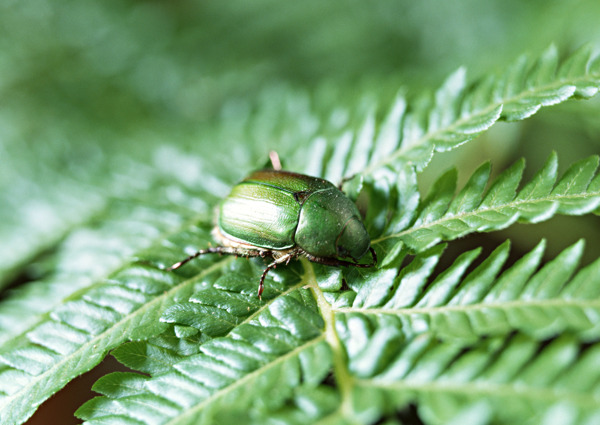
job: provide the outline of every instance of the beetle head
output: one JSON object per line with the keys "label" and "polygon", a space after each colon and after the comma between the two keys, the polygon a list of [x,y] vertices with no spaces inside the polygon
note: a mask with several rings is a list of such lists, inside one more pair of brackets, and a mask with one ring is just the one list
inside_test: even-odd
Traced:
{"label": "beetle head", "polygon": [[370,238],[362,222],[356,217],[351,217],[345,224],[336,241],[336,249],[338,257],[350,257],[356,261],[358,261],[368,250],[370,246]]}
{"label": "beetle head", "polygon": [[357,260],[363,256],[370,247],[370,238],[360,218],[360,214],[354,203],[333,186],[328,190],[321,190],[310,194],[302,205],[298,224],[295,235],[295,241],[299,247],[312,256],[321,258],[350,257]]}

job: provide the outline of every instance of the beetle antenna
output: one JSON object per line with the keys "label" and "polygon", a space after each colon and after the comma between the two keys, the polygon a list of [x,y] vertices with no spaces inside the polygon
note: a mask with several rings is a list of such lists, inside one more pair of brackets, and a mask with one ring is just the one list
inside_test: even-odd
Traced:
{"label": "beetle antenna", "polygon": [[282,169],[282,168],[278,153],[275,151],[270,151],[269,153],[269,157],[274,170],[279,171]]}

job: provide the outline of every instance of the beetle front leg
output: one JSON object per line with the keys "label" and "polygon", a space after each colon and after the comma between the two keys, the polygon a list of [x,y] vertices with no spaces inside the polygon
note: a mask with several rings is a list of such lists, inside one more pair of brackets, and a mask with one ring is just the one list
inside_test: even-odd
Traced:
{"label": "beetle front leg", "polygon": [[347,182],[353,179],[357,176],[357,173],[356,173],[349,176],[343,177],[339,183],[338,183],[337,187],[342,193],[343,191],[343,185]]}
{"label": "beetle front leg", "polygon": [[305,254],[308,260],[317,263],[333,266],[345,266],[363,268],[369,268],[375,266],[377,263],[377,258],[375,250],[371,247],[369,247],[372,257],[372,262],[369,264],[363,264],[346,261],[335,258],[317,257],[309,254]]}

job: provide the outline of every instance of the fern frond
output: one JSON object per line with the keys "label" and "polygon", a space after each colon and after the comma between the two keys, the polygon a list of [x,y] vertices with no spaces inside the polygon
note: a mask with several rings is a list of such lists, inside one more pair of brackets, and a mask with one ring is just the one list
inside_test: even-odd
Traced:
{"label": "fern frond", "polygon": [[[330,351],[323,341],[323,320],[317,312],[313,298],[304,289],[279,298],[250,320],[234,329],[225,337],[211,339],[199,347],[199,352],[182,359],[178,357],[179,347],[163,342],[160,347],[147,343],[129,343],[120,347],[115,355],[128,366],[152,373],[150,379],[132,374],[111,374],[99,381],[93,388],[105,395],[87,402],[78,410],[77,415],[91,424],[114,420],[177,424],[194,423],[211,418],[221,405],[235,411],[247,409],[255,400],[257,395],[269,393],[269,397],[260,397],[263,404],[273,410],[282,405],[301,381],[313,386],[321,382],[327,374],[331,365]],[[141,363],[130,359],[143,358]]]}
{"label": "fern frond", "polygon": [[46,185],[40,187],[34,182],[19,175],[13,175],[9,190],[0,191],[0,253],[0,288],[4,287],[14,276],[18,269],[52,246],[74,228],[83,225],[95,216],[103,213],[106,206],[104,198],[95,191],[88,191],[79,183],[46,170],[44,177]]}
{"label": "fern frond", "polygon": [[[580,332],[580,338],[595,336],[597,332],[592,322],[573,319],[572,305],[555,307],[554,302],[563,295],[555,293],[574,271],[582,246],[569,250],[555,261],[554,269],[561,269],[562,273],[553,273],[548,266],[527,281],[531,288],[549,274],[555,277],[552,284],[555,290],[545,311],[531,323],[522,319],[524,309],[511,304],[514,299],[500,304],[499,312],[488,321],[481,317],[496,300],[480,301],[490,294],[507,256],[507,246],[502,247],[463,280],[464,273],[476,256],[474,252],[467,253],[438,281],[433,282],[431,295],[421,297],[421,292],[436,264],[444,246],[435,246],[420,255],[399,274],[395,267],[383,268],[371,275],[361,275],[361,285],[352,307],[344,309],[342,301],[344,293],[333,303],[336,321],[343,317],[386,317],[381,338],[369,343],[370,351],[355,358],[352,351],[348,349],[351,360],[360,363],[359,358],[380,358],[377,353],[393,353],[394,340],[400,341],[411,332],[417,334],[429,329],[440,336],[472,340],[478,336],[493,334],[502,335],[517,328],[538,338],[566,330]],[[258,275],[257,271],[249,273],[238,269],[209,280],[208,286],[192,293],[178,291],[178,298],[187,295],[188,301],[178,302],[166,309],[161,320],[177,325],[180,336],[198,333],[202,347],[222,338],[228,338],[255,320],[268,325],[262,318],[266,311],[253,298],[256,281],[247,279],[249,275]],[[539,174],[517,194],[522,165],[513,168],[500,177],[484,195],[483,190],[488,180],[487,173],[478,173],[458,197],[453,198],[454,184],[441,179],[423,205],[415,210],[423,223],[450,209],[455,212],[479,207],[496,208],[516,198],[537,201],[550,193],[578,194],[597,183],[590,184],[595,171],[594,158],[574,165],[557,184],[545,182],[548,174],[556,176],[556,158],[553,154]],[[209,379],[216,388],[236,388],[236,382],[245,382],[243,376],[217,376],[203,374],[195,378],[196,383],[172,381],[169,363],[177,370],[178,359],[160,350],[144,348],[141,343],[130,347],[128,356],[118,349],[117,354],[128,366],[160,376],[164,373],[171,377],[157,390],[149,390],[150,380],[130,401],[101,398],[87,404],[80,414],[94,422],[106,419],[105,414],[138,418],[135,407],[141,400],[152,402],[154,396],[163,394],[171,384],[181,393],[183,387],[194,394],[199,379]],[[190,410],[174,408],[171,400],[156,400],[155,408],[159,409],[161,421],[176,415],[175,423],[186,423],[188,416],[206,415],[214,409],[221,413],[220,404],[205,404],[195,395],[190,401]],[[267,297],[278,301],[297,294],[298,288],[307,284],[305,279],[288,279],[281,286],[277,279],[268,285]],[[541,253],[539,248],[536,256],[524,261],[524,265],[506,270],[507,275],[523,276],[523,271],[539,267]],[[591,201],[584,196],[585,204],[566,202],[563,211],[578,213],[595,208],[596,198]],[[441,313],[423,317],[417,306],[418,302],[428,299],[437,300],[431,305],[424,301],[425,309],[440,308]],[[539,208],[534,208],[524,209],[533,219],[547,215],[547,208],[554,212],[556,208],[544,204]],[[413,200],[417,185],[409,186],[399,197]],[[590,310],[586,300],[576,306],[585,314],[597,314],[594,306]],[[199,263],[189,273],[194,276],[206,267]],[[232,262],[237,267],[252,267],[253,262]],[[385,302],[376,302],[378,296],[392,294]],[[208,362],[205,367],[220,370],[217,363]],[[136,356],[143,364],[130,360],[136,358],[133,348],[144,353]],[[247,399],[240,408],[255,403],[255,399]],[[513,290],[515,299],[526,293]],[[323,349],[331,341],[323,336]],[[212,399],[202,386],[201,395]],[[333,406],[329,403],[324,411],[332,412]],[[340,281],[335,279],[331,288],[338,287]],[[502,322],[498,319],[497,314],[507,315]],[[354,281],[348,280],[351,287],[357,288]],[[391,289],[381,282],[392,282]],[[339,366],[340,358],[334,355],[334,360]],[[476,321],[473,328],[469,327],[470,321]],[[191,244],[194,238],[183,238]],[[385,367],[385,358],[378,366]],[[539,305],[531,305],[534,312]],[[507,277],[504,281],[517,282]],[[260,369],[259,376],[267,369]],[[209,279],[205,273],[202,280]],[[397,259],[388,263],[397,264]],[[387,338],[394,335],[392,342]]]}
{"label": "fern frond", "polygon": [[287,331],[245,323],[228,337],[216,338],[202,345],[199,353],[182,360],[176,358],[177,348],[169,347],[172,353],[168,358],[164,356],[165,347],[152,347],[153,343],[129,343],[120,348],[117,357],[132,351],[132,356],[145,357],[160,364],[150,377],[133,373],[116,373],[105,376],[93,388],[103,395],[86,403],[77,413],[88,425],[117,421],[128,423],[187,424],[202,421],[227,422],[227,418],[247,418],[248,423],[257,423],[268,418],[282,420],[286,423],[296,418],[310,419],[313,423],[350,423],[357,420],[363,423],[375,420],[414,403],[418,404],[421,417],[429,423],[446,423],[451,419],[473,415],[485,423],[508,423],[525,419],[544,424],[557,410],[567,409],[572,413],[566,423],[581,423],[598,415],[597,389],[599,376],[593,367],[600,355],[596,346],[585,347],[567,335],[542,344],[523,335],[482,340],[469,345],[441,342],[426,334],[406,339],[398,332],[389,332],[391,322],[379,318],[366,323],[350,316],[337,321],[338,332],[348,354],[348,369],[352,376],[348,396],[352,403],[344,406],[342,400],[321,384],[331,366],[331,353],[321,334],[311,339],[291,338]]}
{"label": "fern frond", "polygon": [[392,245],[400,243],[417,252],[422,251],[443,240],[451,240],[473,232],[484,232],[502,229],[517,221],[535,223],[548,219],[557,214],[577,215],[589,213],[597,209],[600,204],[600,177],[595,173],[598,166],[598,157],[594,156],[574,163],[557,182],[557,155],[552,153],[544,166],[522,189],[518,190],[525,162],[519,161],[505,171],[485,190],[490,175],[490,164],[486,163],[479,167],[458,194],[454,196],[456,180],[456,172],[452,170],[442,175],[433,186],[429,195],[417,209],[413,203],[406,206],[398,203],[393,207],[397,210],[403,209],[402,213],[390,222],[383,236],[372,241],[374,245],[382,244],[386,246],[386,250],[397,251]]}
{"label": "fern frond", "polygon": [[163,241],[166,235],[186,221],[196,217],[208,216],[206,209],[197,202],[187,207],[183,204],[165,203],[160,189],[155,190],[159,200],[152,205],[130,195],[127,199],[113,198],[107,200],[108,204],[103,211],[104,220],[100,223],[91,223],[71,232],[54,254],[53,259],[54,272],[48,276],[8,292],[0,307],[0,345],[36,326],[39,321],[47,320],[46,314],[58,305],[63,303],[65,297],[93,284],[96,279],[102,278],[118,268],[138,250],[142,250],[154,241]]}
{"label": "fern frond", "polygon": [[[596,57],[589,46],[583,47],[564,60],[560,61],[555,46],[551,46],[535,61],[528,56],[522,56],[501,75],[486,78],[476,84],[468,83],[465,69],[461,68],[451,75],[432,96],[423,96],[409,103],[402,95],[398,95],[379,125],[375,117],[375,111],[370,111],[357,128],[333,137],[334,147],[328,154],[326,141],[333,136],[316,136],[310,150],[315,153],[306,171],[338,181],[343,177],[357,174],[372,175],[379,180],[385,168],[399,170],[409,163],[420,171],[428,164],[435,152],[451,150],[475,138],[499,120],[513,121],[525,119],[536,113],[541,107],[560,103],[572,97],[587,98],[594,96],[600,88],[600,72],[592,65]],[[327,160],[333,164],[329,169],[324,165]]]}
{"label": "fern frond", "polygon": [[[66,198],[50,216],[73,204],[72,215],[53,223],[47,237],[21,251],[1,270],[6,281],[29,259],[63,238],[47,261],[54,272],[5,295],[0,308],[0,421],[7,424],[24,422],[40,404],[75,377],[97,365],[110,349],[121,362],[139,372],[108,375],[94,387],[104,395],[86,404],[78,413],[92,423],[192,422],[217,418],[227,423],[226,405],[233,417],[244,410],[255,418],[276,417],[345,421],[356,411],[364,422],[374,422],[384,415],[386,397],[394,397],[396,408],[416,400],[437,414],[428,397],[437,391],[399,389],[390,384],[391,370],[417,350],[419,338],[436,347],[431,356],[439,360],[438,377],[447,372],[441,351],[457,361],[483,351],[483,346],[463,344],[482,335],[500,336],[518,329],[531,341],[565,331],[577,338],[591,341],[598,336],[596,292],[598,262],[574,275],[582,244],[576,245],[536,272],[544,247],[539,247],[502,273],[509,247],[505,244],[465,276],[479,252],[467,252],[430,284],[429,280],[445,247],[438,243],[473,232],[497,230],[517,221],[538,222],[557,214],[582,214],[598,210],[600,185],[595,157],[574,164],[556,184],[557,159],[554,154],[532,181],[519,190],[523,163],[518,163],[499,177],[488,190],[489,165],[482,166],[455,197],[456,171],[443,174],[422,203],[416,185],[416,171],[426,166],[434,152],[451,149],[477,136],[499,119],[525,119],[540,108],[574,96],[591,97],[598,89],[598,70],[590,69],[591,54],[584,49],[559,65],[555,49],[548,50],[534,65],[523,59],[502,76],[469,86],[463,69],[452,75],[434,96],[426,96],[409,105],[400,95],[380,124],[376,112],[334,125],[312,110],[302,94],[273,102],[233,130],[221,121],[214,133],[216,142],[226,142],[235,130],[237,139],[257,138],[251,148],[240,146],[219,165],[242,157],[240,167],[202,168],[203,160],[170,148],[157,149],[156,156],[165,154],[148,173],[124,172],[131,186],[89,184],[101,192],[98,198],[88,194],[90,187],[71,183],[73,198],[81,197],[81,203]],[[267,148],[263,141],[271,137],[305,148],[305,140],[313,139],[311,152],[299,153],[294,167],[335,180],[359,172],[347,185],[361,207],[368,203],[366,222],[377,249],[386,253],[378,270],[353,270],[344,277],[338,269],[323,275],[311,266],[295,264],[269,274],[262,302],[255,297],[261,262],[204,256],[172,274],[160,269],[210,243],[211,207]],[[453,405],[455,415],[477,415],[483,400],[477,398]],[[426,360],[418,359],[420,375],[435,376]],[[577,393],[568,392],[577,409],[588,409]],[[410,265],[398,270],[408,252],[417,254]],[[24,237],[29,243],[43,232],[36,227]],[[489,339],[491,347],[502,346],[502,340]],[[52,193],[45,205],[60,197],[59,192]],[[11,232],[11,244],[23,226]]]}
{"label": "fern frond", "polygon": [[[195,241],[209,239],[209,231],[205,225],[166,240],[167,235],[198,220],[210,222],[207,205],[198,201],[196,197],[200,192],[205,199],[211,199],[199,186],[196,193],[187,192],[180,186],[177,192],[181,197],[165,196],[170,189],[171,177],[164,175],[153,182],[157,185],[137,198],[129,195],[126,200],[114,196],[105,212],[105,221],[97,225],[93,223],[68,236],[54,259],[56,272],[42,280],[29,283],[8,294],[1,305],[0,314],[1,337],[0,356],[0,410],[3,423],[20,423],[33,413],[37,406],[72,379],[97,365],[109,350],[128,339],[160,333],[166,326],[159,321],[163,307],[177,297],[188,297],[193,291],[191,282],[176,286],[181,281],[174,275],[157,270],[148,263],[155,258],[173,258],[179,254],[172,247],[184,246],[191,239]],[[138,264],[130,263],[135,256],[142,259]]]}
{"label": "fern frond", "polygon": [[[389,341],[385,355],[365,356],[358,350],[355,362],[350,361],[350,368],[356,375],[356,394],[369,399],[374,406],[381,405],[383,400],[399,409],[410,403],[417,403],[421,417],[428,423],[447,423],[467,409],[482,405],[475,413],[479,423],[502,423],[525,422],[549,424],[559,415],[563,424],[593,423],[600,413],[597,393],[600,375],[593,365],[600,360],[600,352],[597,345],[586,347],[566,335],[543,344],[522,335],[516,335],[508,338],[482,340],[470,346],[440,343],[425,334],[403,342]],[[344,342],[350,346],[362,345],[362,351],[368,350],[374,340],[385,339],[385,335],[373,330],[372,326],[360,326],[350,321],[342,321],[339,326],[348,330],[342,333],[350,338]]]}
{"label": "fern frond", "polygon": [[[459,256],[452,265],[434,278],[430,278],[443,251],[443,246],[437,246],[418,255],[396,275],[385,269],[377,272],[359,285],[355,297],[340,297],[335,305],[335,312],[356,316],[367,315],[371,316],[388,315],[401,320],[403,331],[419,333],[429,330],[442,337],[474,339],[486,335],[503,335],[515,329],[541,339],[566,331],[575,332],[581,338],[587,340],[600,337],[600,326],[596,319],[600,314],[600,261],[596,261],[576,273],[576,268],[583,251],[583,242],[579,241],[539,269],[546,242],[541,242],[535,249],[525,255],[509,268],[503,270],[509,255],[509,242],[504,243],[470,273],[464,275],[479,254],[481,250],[468,251]],[[352,303],[343,307],[342,299]]]}

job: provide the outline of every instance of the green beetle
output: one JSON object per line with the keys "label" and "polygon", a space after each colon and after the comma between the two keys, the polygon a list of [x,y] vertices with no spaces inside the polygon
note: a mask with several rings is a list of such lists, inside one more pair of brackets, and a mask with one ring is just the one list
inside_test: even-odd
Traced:
{"label": "green beetle", "polygon": [[[376,255],[370,244],[370,239],[356,205],[335,186],[327,180],[277,169],[275,160],[274,168],[256,171],[234,187],[229,195],[222,201],[212,234],[220,246],[206,248],[171,266],[166,270],[174,270],[198,256],[209,253],[229,254],[243,256],[272,257],[274,261],[268,264],[259,281],[258,298],[262,295],[266,274],[277,265],[303,256],[313,262],[336,266],[370,267],[376,264]],[[350,258],[357,262],[369,249],[374,260],[369,264],[360,264],[339,259]]]}

